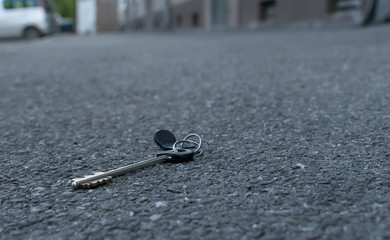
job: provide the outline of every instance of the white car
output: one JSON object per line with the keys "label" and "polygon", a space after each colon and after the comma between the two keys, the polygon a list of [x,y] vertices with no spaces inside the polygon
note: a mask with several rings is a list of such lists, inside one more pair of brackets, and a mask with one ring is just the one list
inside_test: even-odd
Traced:
{"label": "white car", "polygon": [[32,39],[52,33],[55,25],[53,18],[54,13],[50,4],[49,0],[0,0],[0,37],[23,37],[27,39]]}

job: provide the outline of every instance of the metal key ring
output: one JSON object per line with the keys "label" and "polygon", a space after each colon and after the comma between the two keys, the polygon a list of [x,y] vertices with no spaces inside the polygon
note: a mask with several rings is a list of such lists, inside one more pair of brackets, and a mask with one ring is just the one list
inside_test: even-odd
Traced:
{"label": "metal key ring", "polygon": [[186,148],[182,146],[180,147],[182,148],[178,148],[177,145],[180,144],[182,145],[186,143],[192,144],[196,146],[197,147],[194,151],[196,157],[197,156],[203,153],[203,148],[200,147],[202,146],[198,144],[200,143],[190,140],[181,140],[176,142],[175,142],[172,147],[173,151],[176,152],[180,151],[180,149],[188,149],[190,148]]}
{"label": "metal key ring", "polygon": [[187,149],[183,147],[178,148],[177,145],[180,144],[182,145],[186,143],[188,144],[192,144],[196,146],[196,150],[195,148],[194,152],[198,152],[200,150],[200,146],[199,143],[196,142],[191,140],[179,140],[174,143],[172,147],[173,151],[178,152],[180,148],[181,149]]}
{"label": "metal key ring", "polygon": [[[183,140],[176,141],[173,145],[172,148],[174,152],[178,152],[181,149],[189,149],[182,146],[185,144],[185,143],[194,145],[195,147],[196,145],[196,149],[194,150],[195,156],[202,154],[203,150],[201,146],[202,145],[202,141],[200,136],[197,134],[192,133],[192,134],[187,135]],[[193,140],[190,140],[188,139],[192,137],[195,137],[199,139],[199,142],[197,142]],[[181,147],[179,149],[177,146],[179,143]]]}
{"label": "metal key ring", "polygon": [[[201,155],[203,153],[203,149],[199,143],[195,141],[191,140],[183,140],[183,142],[179,143],[181,148],[184,149],[188,149],[193,147],[183,147],[183,146],[185,143],[192,144],[197,147],[196,148],[194,151],[195,155],[196,156]],[[176,148],[176,149],[180,150],[177,148]]]}
{"label": "metal key ring", "polygon": [[198,138],[199,142],[197,142],[200,147],[202,144],[202,139],[201,138],[198,134],[192,133],[188,135],[184,138],[184,140],[188,140],[188,138],[193,137],[194,137]]}
{"label": "metal key ring", "polygon": [[195,133],[192,133],[188,135],[184,138],[184,140],[188,140],[192,137],[196,137],[198,140],[198,142],[197,142],[200,147],[202,146],[202,139],[199,135]]}
{"label": "metal key ring", "polygon": [[[196,155],[197,156],[201,154],[202,154],[203,150],[202,145],[202,141],[201,137],[198,134],[192,133],[188,135],[184,138],[184,140],[189,141],[194,144],[198,146],[196,150],[194,151]],[[191,140],[187,140],[192,137],[194,137],[198,138],[199,142],[198,142]]]}
{"label": "metal key ring", "polygon": [[[180,148],[186,149],[187,148],[193,148],[193,147],[197,148],[199,145],[199,143],[195,141],[191,140],[182,140],[184,141],[180,143]],[[186,143],[190,145],[194,145],[193,146],[185,147],[184,146]]]}

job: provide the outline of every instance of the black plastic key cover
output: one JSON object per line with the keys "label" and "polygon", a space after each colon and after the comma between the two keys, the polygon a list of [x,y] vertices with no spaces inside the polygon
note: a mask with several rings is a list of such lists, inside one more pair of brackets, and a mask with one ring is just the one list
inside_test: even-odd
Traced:
{"label": "black plastic key cover", "polygon": [[173,133],[167,130],[159,130],[154,133],[154,140],[157,144],[159,146],[163,149],[166,150],[172,150],[173,145],[176,141],[176,139]]}
{"label": "black plastic key cover", "polygon": [[186,149],[179,149],[179,151],[177,152],[175,152],[172,150],[158,153],[157,156],[169,156],[172,158],[169,160],[166,161],[168,162],[175,163],[179,163],[189,161],[193,159],[194,155],[194,151]]}

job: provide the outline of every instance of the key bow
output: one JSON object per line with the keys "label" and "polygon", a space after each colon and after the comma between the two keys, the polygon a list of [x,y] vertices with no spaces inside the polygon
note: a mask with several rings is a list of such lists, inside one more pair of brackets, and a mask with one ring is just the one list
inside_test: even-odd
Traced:
{"label": "key bow", "polygon": [[171,158],[166,161],[166,162],[175,163],[179,163],[188,161],[193,160],[195,153],[194,151],[187,149],[178,149],[178,151],[173,151],[173,150],[161,152],[156,155],[157,157],[160,156],[168,156]]}

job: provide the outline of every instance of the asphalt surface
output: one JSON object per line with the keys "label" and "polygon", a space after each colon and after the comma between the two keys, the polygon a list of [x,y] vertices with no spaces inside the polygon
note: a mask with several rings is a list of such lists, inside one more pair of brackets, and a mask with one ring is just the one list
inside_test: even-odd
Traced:
{"label": "asphalt surface", "polygon": [[[18,41],[0,41],[0,239],[314,239],[390,239],[390,26],[381,26],[367,29],[300,30],[245,32],[104,35],[93,37],[62,36],[30,42]],[[156,129],[170,129],[179,139],[194,131],[203,137],[205,150],[203,155],[190,162],[179,164],[159,164],[116,178],[109,184],[90,190],[72,190],[71,179],[98,171],[105,171],[154,156],[159,150],[152,138]]]}

